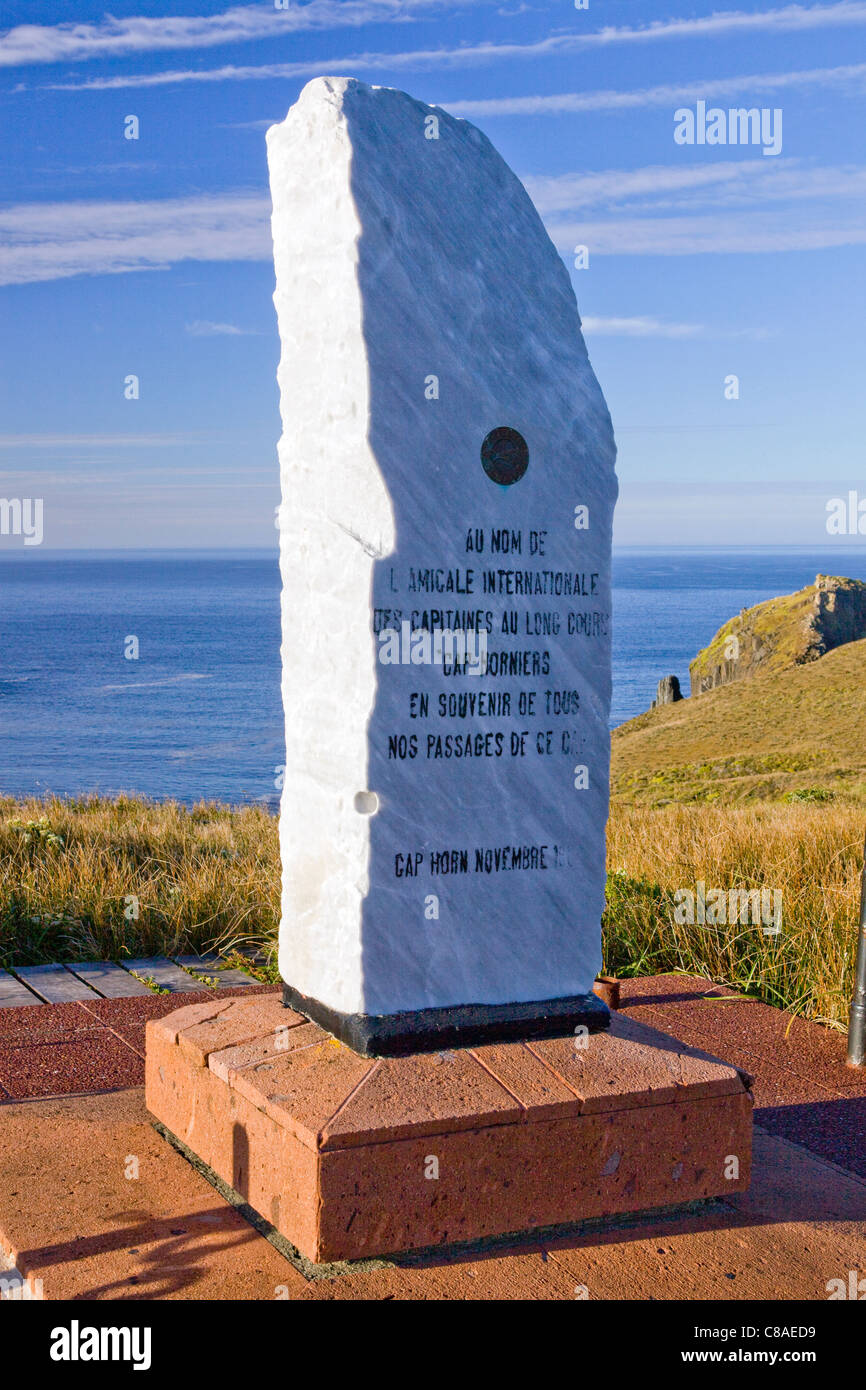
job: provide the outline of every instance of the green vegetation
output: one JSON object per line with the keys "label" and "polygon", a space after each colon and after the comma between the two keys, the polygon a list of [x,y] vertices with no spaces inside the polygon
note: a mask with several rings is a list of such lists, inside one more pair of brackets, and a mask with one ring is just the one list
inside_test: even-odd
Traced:
{"label": "green vegetation", "polygon": [[[741,630],[746,619],[757,666],[740,679],[691,699],[653,709],[615,730],[612,739],[612,803],[608,834],[608,885],[603,937],[605,971],[620,976],[679,971],[697,974],[837,1028],[845,1028],[852,989],[866,798],[866,640],[847,643],[814,660],[804,654],[815,590],[811,588],[751,610],[725,626],[699,659],[716,657],[728,634]],[[277,819],[262,808],[202,804],[191,808],[121,796],[118,800],[0,799],[0,965],[220,952],[230,965],[251,966],[238,952],[266,951],[267,963],[254,971],[262,981],[277,982],[275,947],[280,908],[280,867]],[[699,881],[709,889],[778,891],[782,904],[781,933],[767,934],[760,923],[677,922],[677,891],[694,891]],[[199,973],[201,984],[213,988],[214,976]]]}
{"label": "green vegetation", "polygon": [[[845,1029],[854,982],[860,875],[866,818],[859,808],[803,803],[734,807],[703,806],[633,807],[614,804],[608,830],[609,879],[604,927],[604,963],[606,972],[626,976],[681,971],[706,977],[803,1016]],[[781,932],[777,936],[765,935],[760,924],[677,924],[674,915],[676,890],[694,890],[699,880],[709,887],[780,890],[782,906]]]}
{"label": "green vegetation", "polygon": [[[773,650],[773,659],[747,677],[684,701],[653,709],[615,730],[612,739],[612,807],[608,839],[610,876],[605,924],[605,969],[624,975],[676,970],[699,974],[793,1011],[844,1029],[852,991],[866,799],[866,641],[847,643],[814,660],[791,666],[793,633],[805,633],[803,599],[812,589],[751,610],[752,627]],[[674,919],[676,889],[693,889],[699,880],[712,887],[781,890],[783,906],[782,933],[765,935],[759,925],[678,924]],[[726,624],[708,652],[738,624]]]}
{"label": "green vegetation", "polygon": [[690,664],[691,688],[706,688],[753,676],[758,671],[770,673],[820,659],[823,654],[858,635],[866,637],[866,585],[854,579],[818,575],[814,584],[792,594],[774,598],[745,610],[725,623],[705,649]]}
{"label": "green vegetation", "polygon": [[275,818],[262,808],[204,804],[188,809],[174,803],[157,804],[124,796],[116,800],[0,800],[0,965],[93,959],[127,959],[151,955],[193,953],[215,947],[225,952],[274,940],[279,916],[279,858]]}
{"label": "green vegetation", "polygon": [[129,972],[139,980],[153,993],[160,995],[168,995],[170,992],[167,988],[159,986],[153,977],[148,975],[142,975],[135,971]]}
{"label": "green vegetation", "polygon": [[[824,802],[810,763],[810,779],[801,796],[755,805],[630,805],[614,800],[608,832],[609,873],[603,949],[606,971],[619,977],[676,970],[699,974],[807,1016],[843,1026],[851,996],[864,813],[857,805]],[[202,805],[192,809],[123,798],[115,800],[0,802],[0,962],[4,965],[93,958],[119,959],[220,949],[230,964],[249,966],[232,948],[270,950],[270,964],[256,972],[263,981],[277,982],[273,951],[279,916],[279,853],[276,818],[261,809]],[[674,922],[675,890],[693,889],[699,879],[709,886],[779,889],[783,904],[782,932],[777,938],[764,935],[759,925],[684,925]],[[736,774],[728,763],[716,779],[722,788]],[[712,767],[698,765],[693,776],[712,782]],[[672,776],[667,789],[682,790],[683,783]]]}
{"label": "green vegetation", "polygon": [[824,803],[834,800],[836,794],[828,788],[814,787],[803,787],[786,794],[783,800],[788,803]]}
{"label": "green vegetation", "polygon": [[733,617],[720,628],[711,641],[690,663],[691,677],[703,676],[725,662],[728,639],[748,633],[749,645],[761,650],[761,670],[770,672],[784,669],[807,658],[810,646],[809,620],[814,610],[815,586],[810,585],[795,593],[775,598],[754,606]]}
{"label": "green vegetation", "polygon": [[779,800],[794,793],[828,793],[841,802],[866,804],[866,640],[840,646],[814,662],[780,671],[765,671],[678,703],[653,709],[621,726],[613,733],[612,774],[614,796],[628,804],[660,807],[674,803],[754,803]]}

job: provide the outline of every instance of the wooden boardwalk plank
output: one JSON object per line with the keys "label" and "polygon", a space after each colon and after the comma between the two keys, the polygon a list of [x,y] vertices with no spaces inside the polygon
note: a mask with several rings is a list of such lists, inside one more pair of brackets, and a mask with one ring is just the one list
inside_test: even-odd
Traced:
{"label": "wooden boardwalk plank", "polygon": [[95,991],[60,964],[48,964],[36,966],[15,967],[15,973],[21,981],[48,1003],[65,1003],[96,998]]}
{"label": "wooden boardwalk plank", "polygon": [[211,979],[217,979],[221,987],[249,987],[261,982],[239,969],[223,967],[219,956],[211,952],[202,956],[188,955],[171,960],[165,957],[143,958],[120,963],[95,961],[15,967],[14,974],[0,969],[0,1008],[83,1001],[97,997],[111,998],[140,997],[151,993],[142,978],[152,978],[158,986],[171,992],[188,992],[201,989],[203,985],[185,967]]}
{"label": "wooden boardwalk plank", "polygon": [[239,969],[222,966],[220,957],[213,953],[208,953],[203,956],[187,955],[174,958],[179,965],[212,979],[217,979],[221,986],[242,987],[256,985],[262,983]]}
{"label": "wooden boardwalk plank", "polygon": [[107,998],[120,998],[149,995],[151,991],[138,979],[120,966],[111,962],[90,961],[72,963],[67,967],[101,996]]}
{"label": "wooden boardwalk plank", "polygon": [[5,970],[0,970],[0,1008],[11,1007],[18,1007],[43,1004],[43,1000],[33,993],[23,984]]}
{"label": "wooden boardwalk plank", "polygon": [[185,992],[200,991],[204,986],[191,975],[166,957],[154,957],[137,959],[123,962],[123,966],[128,970],[133,971],[142,978],[152,979],[160,988],[173,992]]}

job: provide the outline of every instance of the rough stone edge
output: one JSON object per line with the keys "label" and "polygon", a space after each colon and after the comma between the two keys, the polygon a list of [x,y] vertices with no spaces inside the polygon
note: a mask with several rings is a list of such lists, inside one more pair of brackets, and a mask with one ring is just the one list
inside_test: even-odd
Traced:
{"label": "rough stone edge", "polygon": [[360,1055],[367,1057],[396,1057],[457,1047],[469,1047],[506,1042],[528,1041],[566,1035],[583,1025],[590,1032],[602,1031],[610,1027],[610,1009],[593,993],[549,1000],[495,1005],[472,1004],[445,1008],[436,1008],[382,1015],[344,1014],[283,983],[283,1006],[302,1014]]}
{"label": "rough stone edge", "polygon": [[540,1245],[558,1239],[628,1229],[649,1223],[674,1222],[690,1216],[733,1214],[735,1210],[725,1198],[716,1196],[696,1199],[673,1206],[667,1205],[555,1225],[539,1227],[484,1237],[476,1240],[447,1243],[376,1258],[316,1263],[308,1259],[206,1164],[181,1140],[157,1120],[151,1120],[152,1126],[221,1196],[310,1283],[387,1268],[413,1268],[452,1257],[476,1253],[480,1256],[529,1241]]}

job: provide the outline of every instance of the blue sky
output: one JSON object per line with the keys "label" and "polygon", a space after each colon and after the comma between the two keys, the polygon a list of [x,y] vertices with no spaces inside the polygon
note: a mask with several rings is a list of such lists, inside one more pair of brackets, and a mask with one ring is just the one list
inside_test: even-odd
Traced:
{"label": "blue sky", "polygon": [[[4,0],[0,38],[0,95],[5,173],[0,200],[0,497],[43,497],[45,547],[273,546],[279,424],[265,136],[313,75],[341,73],[404,89],[478,123],[526,184],[569,267],[577,244],[589,246],[589,268],[571,270],[590,354],[609,403],[619,444],[618,544],[827,544],[826,502],[865,487],[864,441],[866,182],[866,0],[797,5],[592,0],[581,11],[569,0],[309,0],[287,4],[113,3],[110,17],[96,4]],[[676,144],[674,112],[707,106],[782,109],[782,153],[764,156],[761,146]],[[140,399],[124,399],[124,378],[140,379]],[[725,378],[739,377],[739,400],[725,399]],[[139,139],[123,137],[129,115],[139,118]]]}

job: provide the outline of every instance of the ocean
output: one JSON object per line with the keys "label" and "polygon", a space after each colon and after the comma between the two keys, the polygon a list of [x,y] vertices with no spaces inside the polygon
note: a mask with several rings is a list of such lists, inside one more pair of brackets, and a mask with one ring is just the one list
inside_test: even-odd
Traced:
{"label": "ocean", "polygon": [[[0,551],[0,792],[17,796],[52,792],[67,796],[127,792],[157,799],[278,804],[277,777],[283,758],[280,693],[279,576],[275,552],[50,552]],[[647,709],[662,675],[677,674],[687,693],[689,661],[725,620],[743,608],[812,583],[817,572],[866,579],[866,546],[823,550],[690,549],[621,549],[614,554],[612,727]],[[126,658],[131,638],[138,639],[138,659]]]}

